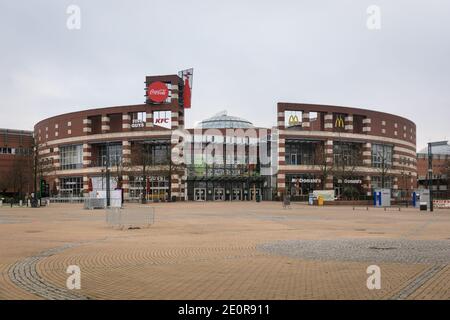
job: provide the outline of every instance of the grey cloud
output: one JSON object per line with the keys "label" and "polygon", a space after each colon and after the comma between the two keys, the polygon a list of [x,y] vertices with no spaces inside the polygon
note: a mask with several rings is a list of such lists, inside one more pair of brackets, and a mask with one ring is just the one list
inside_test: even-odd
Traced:
{"label": "grey cloud", "polygon": [[[144,101],[143,83],[145,75],[173,73],[187,67],[195,67],[193,108],[187,112],[187,125],[226,108],[232,114],[244,117],[259,125],[275,125],[276,101],[320,103],[370,108],[405,116],[418,124],[418,149],[429,140],[449,139],[450,97],[450,29],[448,20],[450,5],[447,1],[261,1],[88,1],[84,0],[27,2],[10,0],[0,3],[0,35],[2,40],[0,86],[1,127],[30,128],[40,119],[60,113],[94,107],[140,103]],[[79,5],[82,12],[82,29],[75,32],[66,29],[66,7],[71,4]],[[366,27],[366,8],[373,3],[381,7],[382,29],[370,32]]]}

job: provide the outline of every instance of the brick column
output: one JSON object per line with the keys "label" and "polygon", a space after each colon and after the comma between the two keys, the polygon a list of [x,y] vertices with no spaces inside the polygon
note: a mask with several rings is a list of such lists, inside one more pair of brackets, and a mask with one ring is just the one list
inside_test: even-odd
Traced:
{"label": "brick column", "polygon": [[130,163],[131,159],[131,143],[128,141],[122,141],[122,159],[123,163],[125,166]]}
{"label": "brick column", "polygon": [[171,99],[173,103],[178,104],[179,98],[179,88],[178,84],[171,84],[170,83],[169,88],[171,92]]}
{"label": "brick column", "polygon": [[110,131],[110,118],[106,115],[102,115],[101,122],[102,123],[101,130],[102,133],[106,133]]}
{"label": "brick column", "polygon": [[333,114],[331,113],[326,113],[324,116],[324,131],[333,131]]}
{"label": "brick column", "polygon": [[[178,198],[180,197],[180,178],[178,174],[172,174],[171,177],[171,186],[170,184],[171,192],[171,196],[174,196]],[[170,198],[169,200],[171,200]]]}
{"label": "brick column", "polygon": [[179,112],[178,126],[180,129],[184,129],[184,112]]}
{"label": "brick column", "polygon": [[[325,154],[325,161],[326,165],[329,170],[332,168],[333,164],[333,140],[327,140],[324,142]],[[329,173],[325,181],[325,185],[324,185],[326,190],[333,190],[334,186],[333,181],[333,175]]]}
{"label": "brick column", "polygon": [[86,118],[84,119],[83,120],[83,134],[87,135],[91,133],[92,132],[92,128],[91,127],[92,121],[90,119]]}
{"label": "brick column", "polygon": [[302,115],[302,126],[303,130],[311,130],[310,121],[310,113],[308,112],[303,112]]}
{"label": "brick column", "polygon": [[90,144],[84,143],[83,146],[83,168],[87,168],[91,166],[92,162],[92,149]]}
{"label": "brick column", "polygon": [[[284,166],[285,164],[285,140],[284,135],[280,134],[279,136],[278,151],[278,166]],[[286,189],[286,182],[285,171],[280,169],[279,170],[277,174],[277,182],[278,196],[280,196],[285,193]]]}
{"label": "brick column", "polygon": [[371,130],[371,120],[370,118],[367,118],[363,119],[363,129],[362,127],[363,133],[370,134]]}
{"label": "brick column", "polygon": [[362,154],[362,161],[364,166],[371,167],[372,165],[372,144],[370,143],[366,143],[363,145]]}
{"label": "brick column", "polygon": [[371,176],[367,175],[369,176],[365,176],[363,182],[363,189],[366,191],[366,195],[370,196],[372,194],[371,181]]}
{"label": "brick column", "polygon": [[123,113],[122,116],[122,130],[123,132],[127,132],[131,130],[131,116],[127,113]]}
{"label": "brick column", "polygon": [[394,176],[393,179],[393,188],[394,190],[398,190],[399,189],[398,180],[398,176]]}
{"label": "brick column", "polygon": [[129,182],[129,176],[127,175],[122,175],[122,188],[123,190],[124,200],[128,200],[129,198],[129,187],[130,189]]}
{"label": "brick column", "polygon": [[283,112],[278,112],[277,119],[277,126],[279,130],[284,130],[285,128],[285,113]]}
{"label": "brick column", "polygon": [[60,156],[59,149],[58,147],[54,147],[54,155],[53,157],[54,161],[53,163],[55,170],[60,170]]}
{"label": "brick column", "polygon": [[146,113],[146,127],[149,128],[153,127],[154,126],[153,123],[153,112],[151,111]]}
{"label": "brick column", "polygon": [[87,195],[89,188],[89,177],[87,176],[83,176],[83,189],[84,193],[86,193]]}
{"label": "brick column", "polygon": [[349,115],[345,117],[345,131],[351,133],[353,133],[353,128],[354,130],[353,123],[353,115]]}
{"label": "brick column", "polygon": [[179,125],[179,116],[178,112],[176,112],[172,111],[171,114],[172,125],[171,126],[172,130],[177,129],[178,129]]}

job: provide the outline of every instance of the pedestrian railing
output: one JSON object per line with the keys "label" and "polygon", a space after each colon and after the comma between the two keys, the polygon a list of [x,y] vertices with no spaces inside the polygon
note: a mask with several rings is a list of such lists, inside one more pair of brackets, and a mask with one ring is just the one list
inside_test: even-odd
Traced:
{"label": "pedestrian railing", "polygon": [[81,197],[52,197],[47,199],[51,202],[49,203],[84,203],[84,200],[87,198]]}
{"label": "pedestrian railing", "polygon": [[140,228],[147,228],[154,224],[155,218],[155,208],[147,207],[136,207],[134,208],[107,208],[106,213],[106,220],[107,224],[111,227],[123,229]]}

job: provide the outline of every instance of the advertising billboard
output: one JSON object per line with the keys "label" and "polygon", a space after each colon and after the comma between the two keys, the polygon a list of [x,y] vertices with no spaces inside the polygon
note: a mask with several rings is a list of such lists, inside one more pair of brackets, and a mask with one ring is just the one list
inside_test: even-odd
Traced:
{"label": "advertising billboard", "polygon": [[169,90],[166,84],[160,81],[156,81],[151,83],[150,83],[147,88],[147,96],[150,101],[157,103],[161,103],[165,101],[168,98],[169,94]]}
{"label": "advertising billboard", "polygon": [[182,96],[183,106],[186,110],[187,109],[191,108],[192,87],[193,79],[193,68],[189,69],[188,69],[180,71],[178,75],[183,81],[183,91]]}

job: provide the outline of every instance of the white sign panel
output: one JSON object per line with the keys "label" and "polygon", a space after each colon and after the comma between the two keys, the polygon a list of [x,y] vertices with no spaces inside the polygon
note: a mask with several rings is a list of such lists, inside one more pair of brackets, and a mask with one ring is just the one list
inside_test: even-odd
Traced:
{"label": "white sign panel", "polygon": [[334,190],[314,190],[313,192],[313,196],[316,198],[318,198],[318,196],[322,196],[325,202],[326,201],[334,201],[335,199],[335,194]]}
{"label": "white sign panel", "polygon": [[435,208],[450,209],[450,200],[433,200],[433,205]]}
{"label": "white sign panel", "polygon": [[171,117],[171,111],[154,111],[153,114],[153,123],[155,126],[159,126],[164,128],[171,129],[172,118]]}

